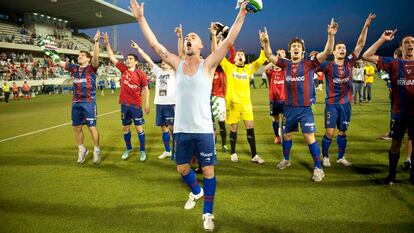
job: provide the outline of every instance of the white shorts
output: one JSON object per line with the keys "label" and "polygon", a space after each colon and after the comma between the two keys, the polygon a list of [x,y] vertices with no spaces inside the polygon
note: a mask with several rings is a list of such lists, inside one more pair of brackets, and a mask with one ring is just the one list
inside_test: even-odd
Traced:
{"label": "white shorts", "polygon": [[225,121],[226,117],[226,108],[225,99],[221,97],[212,96],[212,108],[213,116],[214,120],[223,121]]}

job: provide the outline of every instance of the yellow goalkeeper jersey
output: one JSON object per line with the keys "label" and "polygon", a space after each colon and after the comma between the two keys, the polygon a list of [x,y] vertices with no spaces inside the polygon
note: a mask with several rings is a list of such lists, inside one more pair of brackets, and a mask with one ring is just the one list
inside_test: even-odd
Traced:
{"label": "yellow goalkeeper jersey", "polygon": [[223,70],[226,75],[227,79],[226,101],[230,101],[236,103],[247,104],[251,102],[250,97],[250,78],[254,73],[258,69],[266,62],[266,58],[263,50],[261,50],[259,57],[253,62],[251,64],[247,64],[243,67],[239,67],[234,64],[230,63],[225,57],[220,64]]}

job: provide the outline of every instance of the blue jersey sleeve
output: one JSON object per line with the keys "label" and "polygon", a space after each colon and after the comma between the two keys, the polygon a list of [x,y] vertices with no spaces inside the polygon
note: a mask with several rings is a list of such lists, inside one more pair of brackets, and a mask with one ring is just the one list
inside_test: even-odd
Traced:
{"label": "blue jersey sleeve", "polygon": [[377,65],[378,65],[378,69],[383,70],[390,74],[391,72],[392,74],[392,62],[397,60],[391,57],[381,57],[380,55]]}

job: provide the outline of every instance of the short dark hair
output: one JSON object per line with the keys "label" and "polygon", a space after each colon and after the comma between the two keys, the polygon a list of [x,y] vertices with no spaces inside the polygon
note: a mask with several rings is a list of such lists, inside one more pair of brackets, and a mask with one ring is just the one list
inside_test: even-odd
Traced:
{"label": "short dark hair", "polygon": [[402,52],[398,47],[396,50],[395,48],[394,55],[395,55],[399,58],[403,57],[402,56]]}
{"label": "short dark hair", "polygon": [[346,44],[342,41],[337,41],[339,42],[336,42],[334,46],[334,51],[336,48],[336,46],[341,44],[345,45]]}
{"label": "short dark hair", "polygon": [[403,37],[402,38],[399,43],[399,46],[402,46],[404,39],[406,39],[408,37],[413,37],[414,39],[414,36],[410,35],[407,35]]}
{"label": "short dark hair", "polygon": [[298,37],[296,37],[291,40],[290,41],[288,44],[288,48],[289,52],[291,49],[291,45],[294,43],[300,43],[302,46],[303,51],[305,51],[305,45],[304,40]]}
{"label": "short dark hair", "polygon": [[127,57],[130,56],[132,56],[137,63],[138,61],[138,56],[134,54],[131,53],[127,55]]}
{"label": "short dark hair", "polygon": [[91,61],[92,59],[92,55],[90,54],[91,53],[85,50],[81,50],[80,53],[84,53]]}

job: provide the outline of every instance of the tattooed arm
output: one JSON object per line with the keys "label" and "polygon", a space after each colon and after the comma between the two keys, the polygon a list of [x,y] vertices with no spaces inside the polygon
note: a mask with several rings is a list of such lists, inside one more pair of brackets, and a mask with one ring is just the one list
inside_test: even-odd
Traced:
{"label": "tattooed arm", "polygon": [[134,15],[143,33],[145,38],[149,44],[152,49],[160,56],[162,60],[168,64],[176,70],[180,61],[180,57],[168,51],[163,45],[159,43],[155,35],[151,29],[144,16],[144,3],[138,4],[136,0],[131,0],[130,2],[130,6],[129,8]]}

